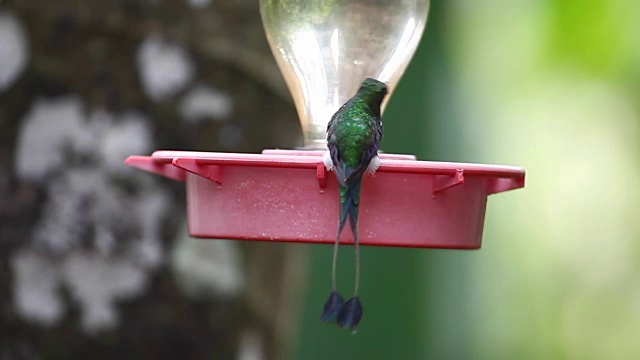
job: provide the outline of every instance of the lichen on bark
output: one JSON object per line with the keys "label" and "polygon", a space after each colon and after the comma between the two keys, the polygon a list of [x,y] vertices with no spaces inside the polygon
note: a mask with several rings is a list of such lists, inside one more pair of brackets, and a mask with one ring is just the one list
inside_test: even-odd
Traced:
{"label": "lichen on bark", "polygon": [[[0,91],[0,294],[0,355],[12,358],[54,357],[73,358],[232,358],[257,352],[265,359],[279,359],[285,355],[293,329],[304,247],[292,245],[236,243],[215,247],[207,251],[234,252],[240,260],[224,269],[239,272],[237,285],[211,286],[206,277],[185,286],[169,265],[181,242],[205,241],[184,238],[184,186],[127,168],[121,163],[130,153],[148,153],[156,148],[256,152],[266,148],[298,146],[301,137],[298,122],[285,86],[264,37],[255,0],[199,2],[195,5],[180,1],[79,1],[8,0],[0,4],[0,14],[11,14],[17,26],[0,27],[0,40],[6,28],[19,30],[17,50],[8,59],[19,65]],[[140,68],[154,59],[138,61],[148,39],[161,42],[159,49],[169,50],[169,59],[187,59],[182,77],[155,78],[152,91]],[[203,106],[202,99],[218,102],[216,106]]]}

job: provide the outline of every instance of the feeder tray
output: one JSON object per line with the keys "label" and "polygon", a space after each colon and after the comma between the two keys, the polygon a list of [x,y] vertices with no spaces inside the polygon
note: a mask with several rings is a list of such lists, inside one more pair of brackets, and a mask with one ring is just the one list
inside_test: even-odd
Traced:
{"label": "feeder tray", "polygon": [[[186,183],[187,211],[189,234],[194,237],[206,238],[332,244],[335,240],[338,221],[338,184],[333,173],[327,171],[322,160],[323,151],[266,150],[261,154],[171,151],[156,151],[150,156],[131,156],[125,161],[128,165]],[[524,187],[525,171],[518,167],[461,163],[418,161],[411,155],[380,154],[381,164],[375,175],[365,174],[363,179],[359,220],[360,241],[361,245],[459,249],[478,249],[481,245],[485,210],[488,195]],[[340,242],[344,244],[353,244],[352,233],[344,231]]]}

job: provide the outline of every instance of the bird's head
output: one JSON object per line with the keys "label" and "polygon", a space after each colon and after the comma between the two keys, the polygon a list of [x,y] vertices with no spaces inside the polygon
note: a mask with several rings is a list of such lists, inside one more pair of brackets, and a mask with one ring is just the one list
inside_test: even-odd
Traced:
{"label": "bird's head", "polygon": [[384,83],[375,79],[370,78],[366,78],[361,84],[358,94],[361,97],[365,99],[372,105],[376,104],[379,106],[386,95],[387,95],[388,91],[387,85]]}

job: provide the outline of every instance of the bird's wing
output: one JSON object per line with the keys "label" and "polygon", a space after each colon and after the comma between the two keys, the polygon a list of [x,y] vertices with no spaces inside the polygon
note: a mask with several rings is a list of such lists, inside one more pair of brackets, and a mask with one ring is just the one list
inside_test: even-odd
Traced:
{"label": "bird's wing", "polygon": [[346,185],[352,184],[354,182],[363,175],[369,164],[371,160],[377,153],[377,146],[373,146],[368,148],[363,153],[362,158],[358,165],[355,169],[347,168],[345,172],[346,177],[345,182]]}
{"label": "bird's wing", "polygon": [[335,127],[339,121],[342,111],[345,106],[343,105],[332,117],[328,124],[327,131],[328,135],[327,140],[327,144],[333,164],[333,169],[336,173],[336,177],[341,186],[346,186],[346,177],[344,169],[343,169],[337,144],[337,141],[335,133]]}
{"label": "bird's wing", "polygon": [[363,174],[368,167],[373,157],[377,155],[379,148],[380,143],[383,135],[382,123],[379,117],[374,120],[378,126],[374,135],[374,140],[371,147],[369,147],[363,152],[361,160],[358,166],[354,169],[349,169],[345,175],[346,176],[345,183],[350,184],[363,175]]}

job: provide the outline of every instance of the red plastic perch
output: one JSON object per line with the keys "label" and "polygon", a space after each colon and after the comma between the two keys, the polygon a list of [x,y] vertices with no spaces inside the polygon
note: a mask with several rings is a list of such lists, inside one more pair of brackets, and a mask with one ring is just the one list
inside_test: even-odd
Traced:
{"label": "red plastic perch", "polygon": [[[188,224],[190,236],[206,238],[321,243],[334,243],[337,228],[338,212],[337,182],[333,174],[326,171],[322,161],[323,151],[267,150],[260,154],[169,151],[156,151],[150,156],[131,156],[125,161],[128,165],[186,183]],[[524,187],[525,171],[520,167],[458,163],[418,161],[410,155],[380,154],[381,164],[375,176],[366,175],[363,181],[359,221],[360,243],[364,245],[462,249],[478,249],[481,245],[485,209],[488,195]],[[349,231],[344,231],[340,243],[352,244],[353,240]]]}

